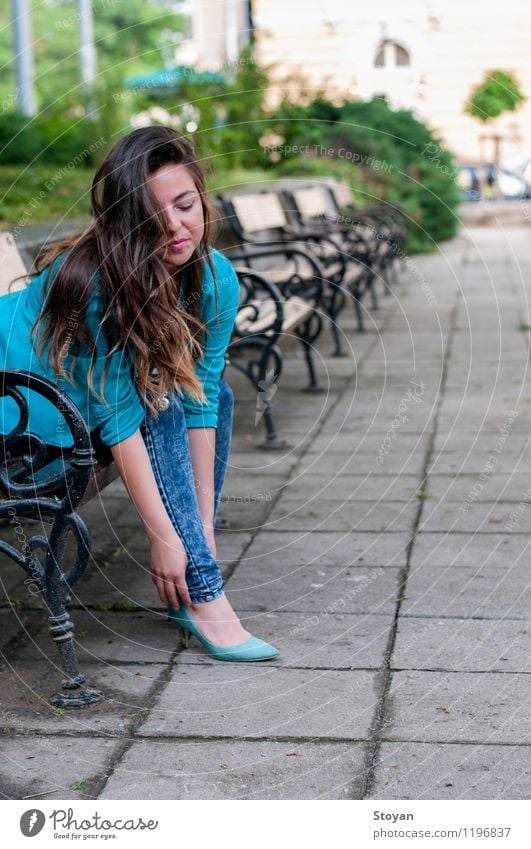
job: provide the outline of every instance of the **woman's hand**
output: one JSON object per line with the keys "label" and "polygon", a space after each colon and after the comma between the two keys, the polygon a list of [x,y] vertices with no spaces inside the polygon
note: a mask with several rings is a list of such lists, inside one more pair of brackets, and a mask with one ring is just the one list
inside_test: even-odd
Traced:
{"label": "woman's hand", "polygon": [[152,578],[162,603],[165,605],[169,604],[176,609],[180,606],[180,601],[187,605],[192,604],[185,578],[186,569],[188,558],[181,541],[176,534],[169,538],[151,538],[150,542],[151,548],[151,566]]}

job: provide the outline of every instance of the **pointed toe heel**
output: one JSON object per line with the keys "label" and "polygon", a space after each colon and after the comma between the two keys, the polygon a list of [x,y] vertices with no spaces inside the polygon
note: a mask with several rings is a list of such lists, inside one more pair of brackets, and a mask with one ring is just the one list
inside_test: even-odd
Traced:
{"label": "pointed toe heel", "polygon": [[218,646],[210,642],[197,628],[188,609],[182,606],[177,610],[168,605],[168,617],[174,623],[187,647],[190,634],[194,635],[212,658],[222,661],[245,662],[259,661],[272,659],[280,654],[277,649],[264,641],[252,636],[245,641],[241,643],[226,647]]}

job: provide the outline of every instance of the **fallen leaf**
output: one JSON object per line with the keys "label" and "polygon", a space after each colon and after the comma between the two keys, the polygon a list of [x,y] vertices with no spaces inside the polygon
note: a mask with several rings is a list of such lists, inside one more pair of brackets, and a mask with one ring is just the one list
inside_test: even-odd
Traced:
{"label": "fallen leaf", "polygon": [[447,706],[438,706],[435,710],[448,714],[451,712]]}

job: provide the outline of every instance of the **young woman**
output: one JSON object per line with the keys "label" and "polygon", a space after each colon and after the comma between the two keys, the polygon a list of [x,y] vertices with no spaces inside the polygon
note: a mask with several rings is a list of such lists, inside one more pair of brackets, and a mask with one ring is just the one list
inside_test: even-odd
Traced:
{"label": "young woman", "polygon": [[[238,279],[229,261],[212,248],[212,218],[202,172],[189,142],[170,128],[152,127],[133,131],[115,145],[96,174],[92,189],[93,222],[85,232],[56,245],[41,258],[29,287],[1,299],[0,368],[25,368],[51,379],[79,405],[96,443],[108,445],[150,540],[152,578],[160,598],[184,638],[194,633],[212,657],[220,660],[245,661],[270,659],[278,654],[277,649],[247,633],[225,596],[216,554],[214,523],[229,454],[233,396],[221,377],[238,303]],[[67,444],[62,419],[46,401],[32,397],[30,429],[58,447]],[[19,418],[10,398],[0,408],[1,431],[7,434]]]}

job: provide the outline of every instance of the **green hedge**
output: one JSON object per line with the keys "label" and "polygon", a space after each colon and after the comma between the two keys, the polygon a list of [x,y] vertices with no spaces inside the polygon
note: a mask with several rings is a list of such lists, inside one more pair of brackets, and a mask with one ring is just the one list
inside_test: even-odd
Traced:
{"label": "green hedge", "polygon": [[72,160],[83,160],[86,165],[94,165],[93,156],[90,149],[95,127],[85,120],[76,123],[69,118],[56,114],[49,115],[45,113],[32,119],[27,118],[15,112],[5,112],[0,117],[0,165],[27,165],[31,164],[46,165],[50,164],[65,165]]}
{"label": "green hedge", "polygon": [[455,178],[456,173],[451,154],[428,128],[406,110],[393,111],[382,97],[368,102],[346,102],[340,107],[320,98],[307,106],[298,106],[284,102],[276,113],[270,129],[283,141],[276,146],[281,159],[275,162],[270,154],[270,167],[280,172],[325,174],[327,170],[334,176],[340,169],[352,186],[360,202],[368,204],[379,201],[400,203],[410,215],[409,251],[432,251],[438,242],[456,235],[458,224],[456,210],[459,200],[459,191]]}

